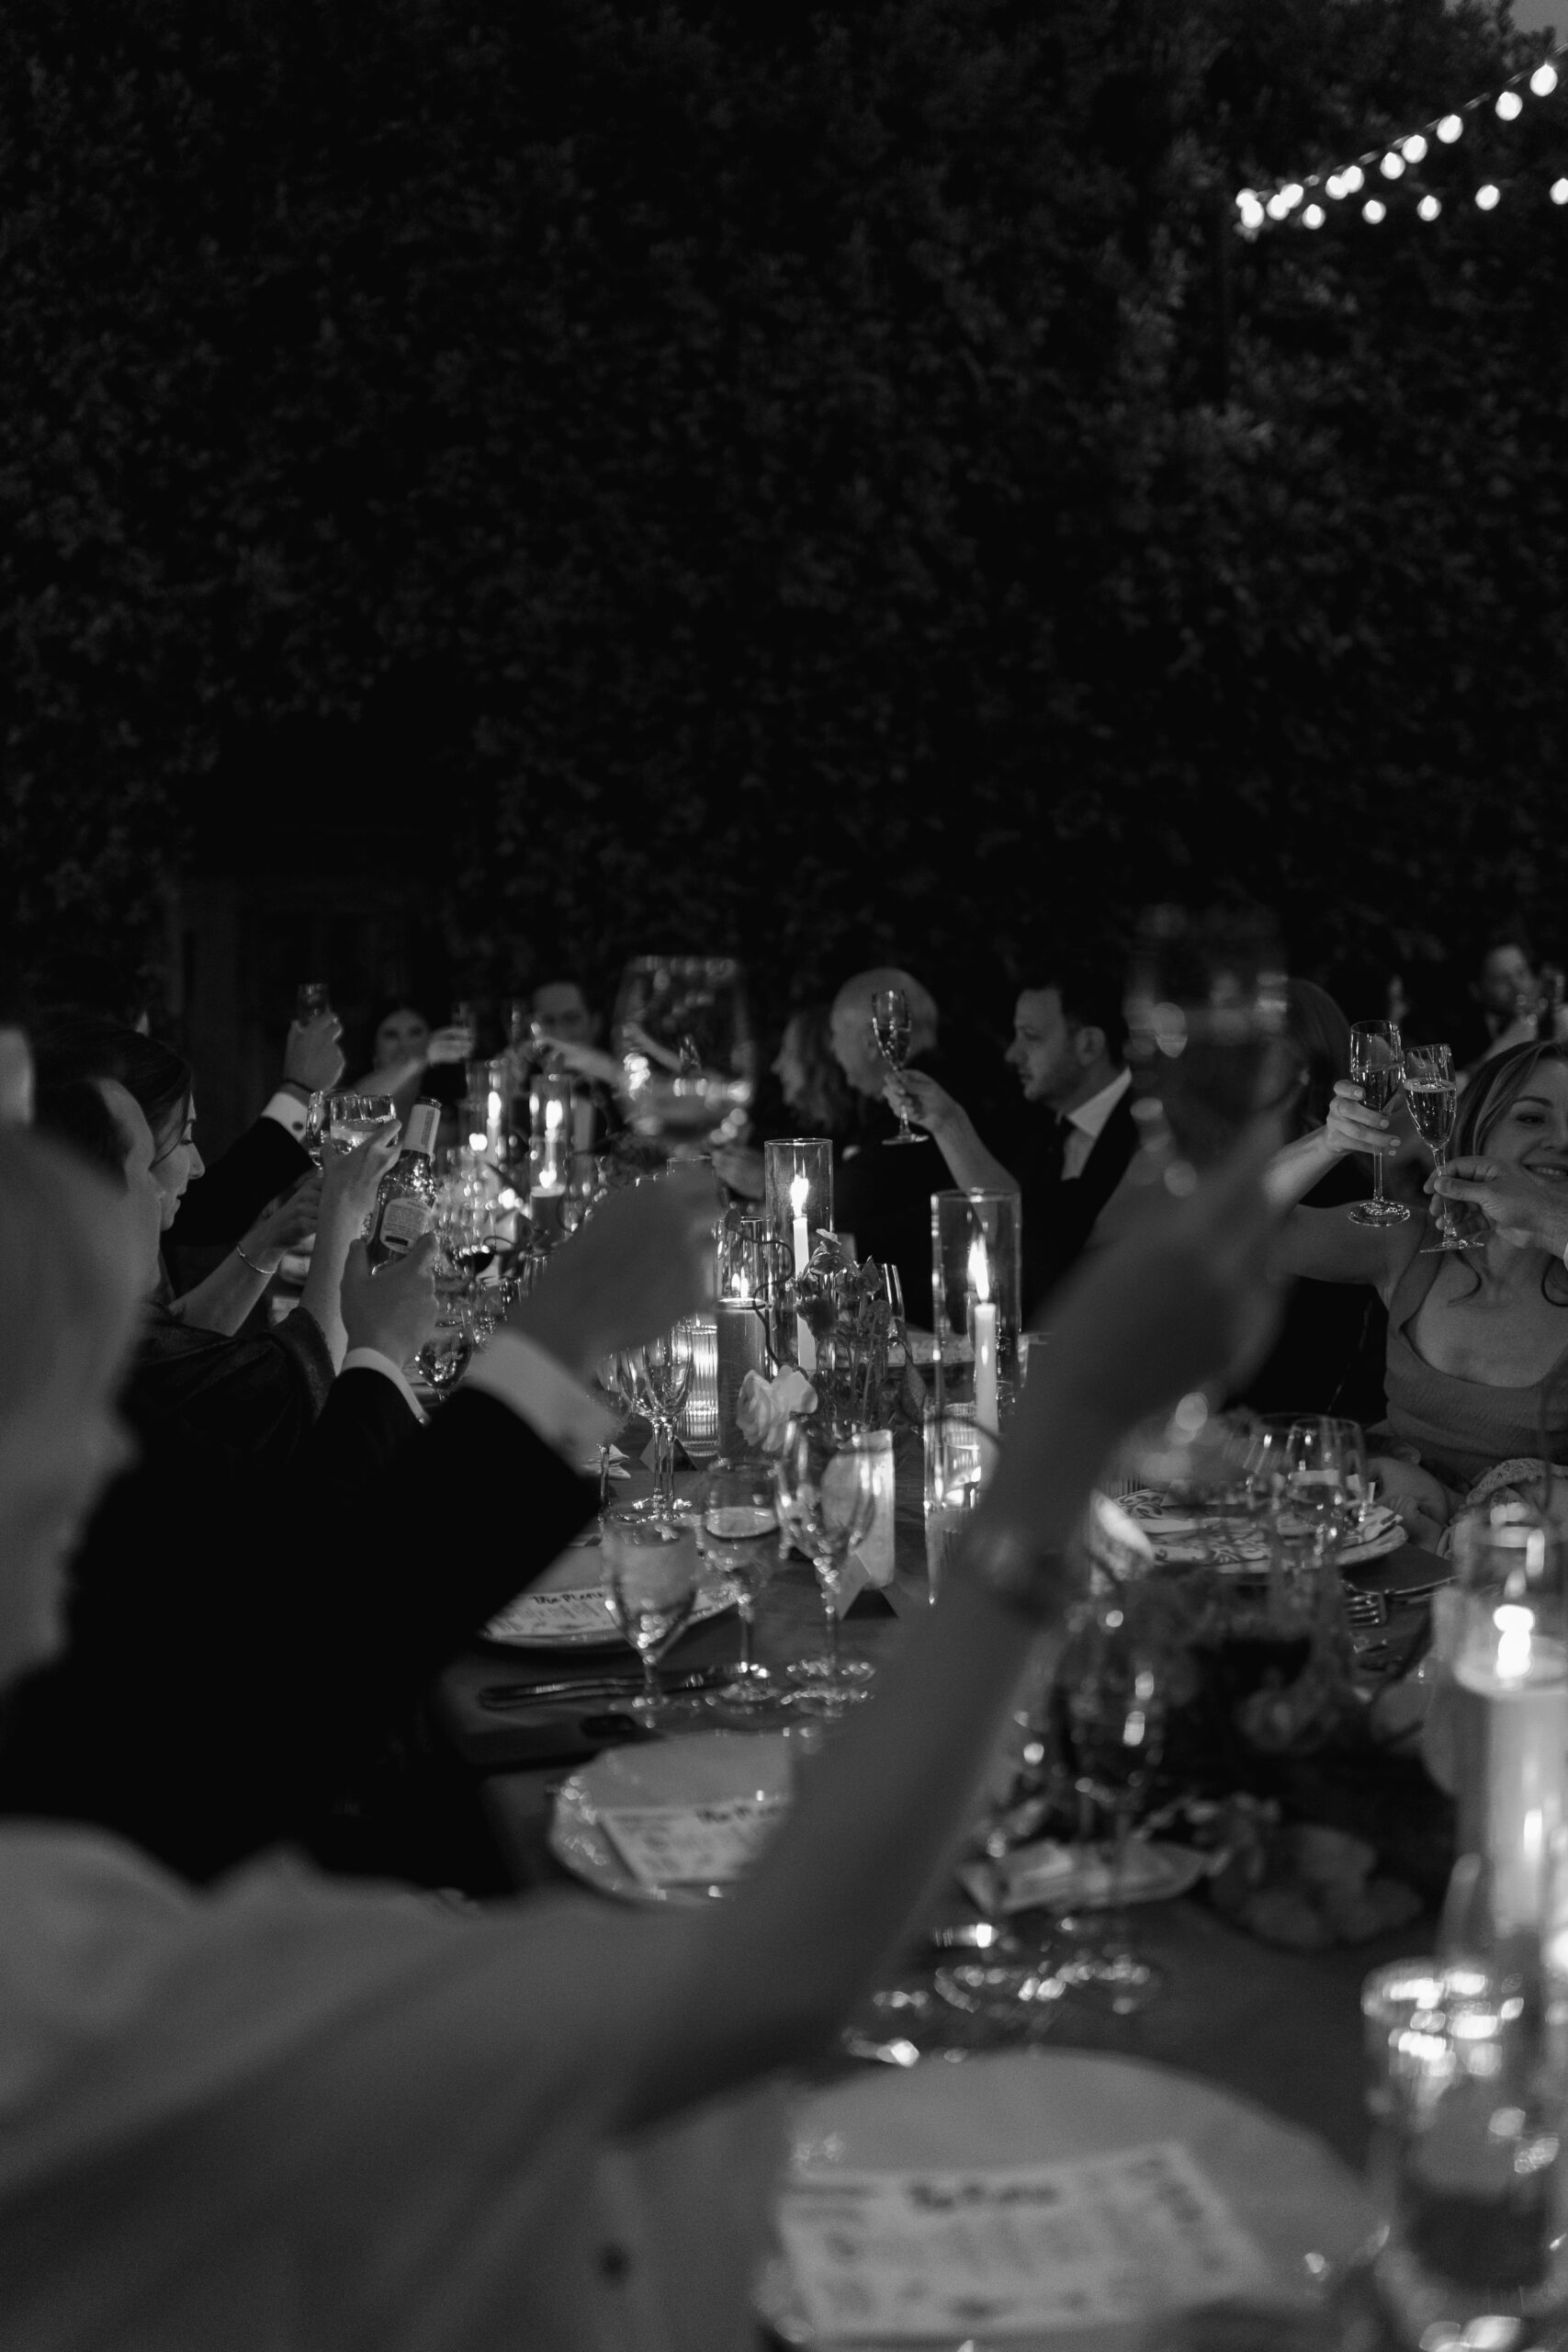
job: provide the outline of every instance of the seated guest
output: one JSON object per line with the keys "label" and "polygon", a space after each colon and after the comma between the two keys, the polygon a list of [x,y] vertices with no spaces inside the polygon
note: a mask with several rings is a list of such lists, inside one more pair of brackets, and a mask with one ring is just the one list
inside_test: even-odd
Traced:
{"label": "seated guest", "polygon": [[370,1065],[361,1076],[350,1081],[349,1091],[390,1096],[395,1115],[404,1121],[415,1100],[426,1095],[452,1104],[462,1099],[463,1066],[475,1054],[473,1032],[455,1023],[433,1030],[424,1014],[409,1004],[388,1005],[372,1024]]}
{"label": "seated guest", "polygon": [[[396,1156],[396,1129],[346,1155],[328,1154],[316,1206],[316,1244],[300,1306],[276,1329],[232,1338],[228,1330],[261,1297],[296,1206],[263,1220],[197,1291],[172,1303],[158,1297],[157,1238],[137,1273],[149,1301],[131,1385],[137,1412],[143,1421],[165,1419],[193,1439],[221,1445],[231,1464],[282,1470],[322,1404],[345,1345],[338,1296],[347,1251],[371,1209],[381,1176]],[[170,1048],[133,1032],[86,1026],[39,1039],[37,1069],[39,1125],[75,1141],[75,1123],[63,1119],[64,1095],[85,1082],[99,1089],[117,1125],[127,1184],[154,1202],[155,1238],[171,1225],[188,1179],[202,1165],[194,1140],[190,1067]]]}
{"label": "seated guest", "polygon": [[532,992],[531,1012],[547,1039],[554,1044],[590,1046],[597,1044],[601,1023],[590,1006],[581,982],[574,978],[559,978],[544,981]]}
{"label": "seated guest", "polygon": [[528,1069],[537,1061],[553,1069],[566,1069],[574,1076],[571,1130],[573,1152],[585,1153],[600,1148],[619,1124],[615,1094],[621,1077],[620,1065],[599,1046],[601,1024],[580,981],[574,978],[559,978],[543,981],[533,992],[530,1010],[537,1034],[536,1044],[522,1050],[514,1080],[516,1094],[526,1095]]}
{"label": "seated guest", "polygon": [[[247,1231],[270,1205],[311,1176],[313,1164],[302,1142],[312,1095],[331,1091],[341,1080],[344,1067],[339,1018],[328,1010],[304,1023],[291,1023],[286,1041],[283,1079],[254,1124],[217,1159],[193,1171],[166,1231],[166,1248],[175,1253],[230,1247],[242,1240],[254,1259],[257,1253],[246,1238]],[[35,1034],[41,1051],[50,1029],[47,1023]]]}
{"label": "seated guest", "polygon": [[[1055,1632],[1071,1598],[1060,1562],[1100,1465],[1127,1428],[1223,1369],[1258,1332],[1268,1237],[1254,1157],[1205,1183],[1151,1249],[1142,1237],[1099,1266],[1063,1318],[1062,1370],[1035,1370],[1007,1452],[939,1599],[894,1655],[876,1690],[802,1778],[791,1814],[728,1903],[684,1911],[615,1905],[570,1889],[465,1917],[382,1889],[329,1884],[297,1864],[262,1866],[197,1895],[117,1838],[34,1820],[0,1824],[0,2073],[8,2087],[0,2205],[0,2343],[209,2352],[217,2346],[497,2347],[545,2352],[740,2352],[754,2340],[750,2280],[779,2151],[771,2108],[711,2104],[819,2054],[910,1929],[970,1822],[974,1790],[1013,1704],[1021,1654]],[[48,1658],[61,1639],[62,1559],[123,1447],[112,1400],[140,1310],[109,1195],[39,1144],[10,1133],[0,1143],[0,1682]],[[667,1273],[658,1320],[697,1306],[711,1251],[711,1197],[660,1245]],[[491,1395],[470,1401],[485,1491],[523,1492],[513,1404]],[[342,1545],[371,1589],[405,1548],[369,1533]],[[547,1358],[583,1303],[561,1298],[557,1324],[518,1312],[515,1332]]]}
{"label": "seated guest", "polygon": [[[912,1070],[906,1086],[911,1118],[930,1130],[958,1188],[1018,1190],[1021,1196],[1024,1313],[1032,1313],[1084,1250],[1098,1216],[1122,1179],[1135,1147],[1135,1130],[1130,1105],[1131,1080],[1122,1058],[1126,1035],[1119,979],[1063,959],[1027,980],[1017,994],[1013,1039],[1004,1058],[1018,1074],[1028,1120],[1015,1174],[982,1143],[965,1109],[930,1077]],[[889,1086],[889,1100],[897,1101],[897,1082]]]}
{"label": "seated guest", "polygon": [[[789,1124],[778,1131],[788,1136],[826,1137],[840,1145],[854,1134],[860,1114],[830,1044],[829,1007],[812,1003],[790,1014],[771,1072],[777,1080]],[[714,1151],[715,1169],[730,1190],[754,1201],[761,1199],[765,1191],[763,1154],[757,1146],[737,1145]]]}
{"label": "seated guest", "polygon": [[[1483,1060],[1533,1041],[1541,1034],[1543,1016],[1551,1016],[1540,960],[1523,927],[1517,922],[1498,927],[1484,943],[1469,992],[1472,1000],[1469,1020],[1450,1040],[1458,1066],[1469,1075]],[[1568,1012],[1559,1005],[1555,1021],[1546,1021],[1561,1042],[1568,1026]]]}
{"label": "seated guest", "polygon": [[888,967],[863,971],[842,983],[829,1013],[829,1046],[856,1105],[855,1126],[836,1158],[834,1214],[838,1230],[852,1238],[858,1255],[897,1269],[908,1321],[924,1329],[931,1327],[931,1196],[948,1182],[941,1155],[929,1138],[903,1149],[891,1146],[898,1125],[884,1100],[890,1069],[878,1047],[873,1024],[873,1001],[883,989],[902,989],[910,1012],[909,1064],[930,1070],[938,1052],[938,1014],[935,1001],[923,984],[903,969]]}
{"label": "seated guest", "polygon": [[[1439,1252],[1435,1214],[1378,1227],[1349,1223],[1345,1208],[1293,1207],[1283,1227],[1278,1256],[1285,1272],[1373,1288],[1387,1305],[1386,1421],[1371,1434],[1382,1443],[1376,1473],[1418,1541],[1434,1543],[1473,1486],[1504,1461],[1546,1453],[1549,1462],[1568,1458],[1568,1285],[1560,1253],[1543,1244],[1539,1221],[1494,1222],[1483,1215],[1487,1187],[1495,1182],[1510,1202],[1558,1198],[1568,1177],[1568,1046],[1535,1043],[1484,1060],[1462,1093],[1449,1151],[1455,1164],[1480,1169],[1482,1189],[1454,1195],[1482,1204],[1479,1247]],[[1280,1206],[1298,1203],[1344,1155],[1394,1149],[1399,1132],[1388,1115],[1367,1109],[1359,1087],[1343,1080],[1336,1086],[1325,1125],[1285,1149],[1269,1173],[1270,1189]]]}

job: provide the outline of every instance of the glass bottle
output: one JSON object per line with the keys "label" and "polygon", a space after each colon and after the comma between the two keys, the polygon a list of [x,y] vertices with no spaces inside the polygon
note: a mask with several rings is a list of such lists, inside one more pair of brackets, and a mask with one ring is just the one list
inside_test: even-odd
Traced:
{"label": "glass bottle", "polygon": [[372,1267],[406,1252],[434,1222],[437,1191],[434,1161],[442,1111],[440,1102],[424,1100],[415,1102],[405,1125],[403,1146],[398,1160],[383,1178],[370,1222],[368,1253]]}

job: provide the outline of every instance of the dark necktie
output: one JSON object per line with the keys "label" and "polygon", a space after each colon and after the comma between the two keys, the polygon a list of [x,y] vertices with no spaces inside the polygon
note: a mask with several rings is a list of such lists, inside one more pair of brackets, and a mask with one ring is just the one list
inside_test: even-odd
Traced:
{"label": "dark necktie", "polygon": [[1043,1184],[1055,1185],[1062,1181],[1068,1122],[1053,1114],[1040,1139],[1039,1164],[1040,1180]]}

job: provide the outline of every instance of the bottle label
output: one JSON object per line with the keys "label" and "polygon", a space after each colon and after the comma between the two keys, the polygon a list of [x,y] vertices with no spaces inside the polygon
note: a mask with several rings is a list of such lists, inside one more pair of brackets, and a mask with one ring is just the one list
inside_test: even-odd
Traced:
{"label": "bottle label", "polygon": [[382,1249],[391,1253],[403,1254],[430,1227],[433,1216],[432,1205],[411,1196],[403,1196],[389,1201],[382,1215],[378,1239]]}

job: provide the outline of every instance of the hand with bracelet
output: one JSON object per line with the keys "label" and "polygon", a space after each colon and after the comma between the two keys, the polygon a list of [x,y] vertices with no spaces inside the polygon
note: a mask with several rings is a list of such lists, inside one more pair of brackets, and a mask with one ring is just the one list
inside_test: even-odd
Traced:
{"label": "hand with bracelet", "polygon": [[269,1281],[276,1272],[284,1256],[316,1230],[321,1205],[322,1179],[315,1170],[302,1179],[292,1190],[271,1202],[236,1246],[235,1254],[259,1278]]}
{"label": "hand with bracelet", "polygon": [[1427,1177],[1427,1193],[1474,1206],[1499,1238],[1523,1249],[1540,1249],[1568,1263],[1568,1185],[1536,1174],[1517,1163],[1480,1154],[1454,1159]]}

